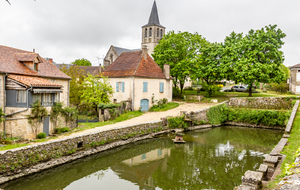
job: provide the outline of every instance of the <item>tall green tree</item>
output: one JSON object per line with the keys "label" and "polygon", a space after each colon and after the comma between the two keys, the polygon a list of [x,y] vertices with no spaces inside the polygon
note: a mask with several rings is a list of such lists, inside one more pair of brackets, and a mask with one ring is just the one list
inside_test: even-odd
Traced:
{"label": "tall green tree", "polygon": [[82,84],[84,80],[85,71],[78,66],[74,65],[75,66],[68,67],[65,65],[64,65],[59,69],[63,72],[72,78],[70,82],[69,98],[70,104],[74,106],[78,109],[81,109],[82,107],[81,101],[82,103],[81,97],[83,86]]}
{"label": "tall green tree", "polygon": [[176,33],[173,31],[171,31],[162,38],[159,43],[154,49],[153,57],[157,64],[162,68],[164,64],[170,64],[170,74],[173,78],[173,82],[176,88],[178,83],[182,94],[184,84],[185,80],[189,77],[190,69],[190,65],[201,51],[201,45],[207,41],[200,35],[196,33],[194,34],[187,32],[182,32]]}
{"label": "tall green tree", "polygon": [[109,97],[110,98],[114,92],[112,87],[109,83],[108,79],[104,77],[99,78],[101,79],[95,77],[95,76],[88,74],[84,79],[81,97],[82,103],[84,103],[90,107],[94,108],[94,109],[97,113],[98,109],[98,105],[101,103],[109,103],[110,101]]}
{"label": "tall green tree", "polygon": [[285,76],[285,75],[281,68],[284,60],[284,56],[282,51],[280,50],[284,43],[282,40],[286,35],[275,25],[270,25],[258,30],[250,30],[247,35],[232,33],[230,36],[226,37],[224,44],[225,48],[225,53],[222,59],[227,63],[227,67],[229,74],[229,79],[233,80],[236,82],[240,82],[248,85],[249,91],[249,96],[252,96],[252,89],[254,81],[259,82],[267,83],[272,82],[281,82]]}
{"label": "tall green tree", "polygon": [[78,66],[92,66],[91,62],[88,60],[84,58],[80,59],[76,59],[74,62],[70,63]]}
{"label": "tall green tree", "polygon": [[216,81],[219,81],[225,78],[227,73],[227,68],[222,59],[223,51],[223,45],[219,43],[210,43],[208,42],[203,45],[201,49],[202,53],[198,55],[193,64],[191,64],[191,78],[195,80],[202,80],[203,82],[202,86],[205,90],[206,91],[208,96],[211,97],[214,92],[218,90],[218,88],[215,84]]}

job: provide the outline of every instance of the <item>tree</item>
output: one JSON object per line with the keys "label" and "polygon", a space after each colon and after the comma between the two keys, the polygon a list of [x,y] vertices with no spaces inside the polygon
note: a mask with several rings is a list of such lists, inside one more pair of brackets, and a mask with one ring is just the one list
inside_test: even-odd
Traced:
{"label": "tree", "polygon": [[279,82],[283,80],[285,76],[281,68],[284,60],[284,56],[282,51],[280,49],[284,43],[282,40],[286,35],[275,25],[270,25],[258,30],[250,30],[247,35],[233,33],[228,37],[226,37],[224,44],[224,54],[222,58],[225,63],[227,64],[228,78],[236,82],[240,82],[248,85],[249,91],[249,96],[252,96],[252,89],[254,81],[259,82],[267,83],[272,82]]}
{"label": "tree", "polygon": [[37,101],[32,105],[32,109],[31,110],[30,115],[28,115],[28,123],[30,124],[33,131],[35,135],[36,137],[37,135],[38,129],[40,126],[43,120],[43,118],[47,116],[48,114],[48,113],[45,107],[43,107],[39,101]]}
{"label": "tree", "polygon": [[204,81],[203,85],[202,83],[202,88],[206,91],[209,97],[219,89],[219,88],[215,83],[215,82],[223,79],[226,78],[226,67],[222,60],[223,50],[223,45],[219,43],[212,43],[206,42],[208,43],[203,44],[201,49],[202,53],[198,55],[194,62],[191,66],[191,78],[195,80],[200,79]]}
{"label": "tree", "polygon": [[101,103],[109,103],[110,101],[110,97],[113,93],[113,89],[109,83],[107,78],[103,77],[101,77],[101,79],[95,77],[95,76],[88,74],[88,76],[84,77],[84,81],[83,85],[81,98],[82,102],[91,107],[97,112],[98,112],[98,105]]}
{"label": "tree", "polygon": [[64,66],[59,69],[73,79],[70,81],[70,85],[69,96],[70,104],[74,106],[78,109],[82,109],[81,98],[83,85],[82,84],[84,80],[85,71],[78,66],[74,65],[75,66],[67,67],[65,64]]}
{"label": "tree", "polygon": [[200,35],[196,33],[192,34],[188,32],[180,32],[176,34],[174,31],[171,31],[162,38],[159,43],[154,49],[154,53],[153,55],[154,59],[158,65],[162,68],[164,64],[170,64],[170,74],[173,78],[173,82],[176,88],[178,82],[182,94],[183,85],[188,76],[189,77],[190,70],[190,66],[191,62],[195,59],[200,52],[201,45],[207,41]]}
{"label": "tree", "polygon": [[76,59],[74,62],[70,63],[78,66],[92,66],[91,62],[88,60],[83,58],[81,59]]}

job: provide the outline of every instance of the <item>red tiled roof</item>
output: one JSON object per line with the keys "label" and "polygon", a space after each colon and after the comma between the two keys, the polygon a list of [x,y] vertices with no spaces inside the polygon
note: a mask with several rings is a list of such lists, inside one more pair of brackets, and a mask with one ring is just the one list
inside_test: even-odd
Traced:
{"label": "red tiled roof", "polygon": [[81,69],[84,70],[86,74],[90,74],[95,76],[99,76],[100,72],[99,74],[99,66],[77,66]]}
{"label": "red tiled roof", "polygon": [[59,70],[55,65],[46,61],[45,59],[41,58],[41,63],[39,63],[38,67],[38,71],[33,70],[29,68],[24,64],[19,61],[33,61],[36,57],[40,58],[38,54],[27,51],[17,49],[5,46],[0,45],[0,72],[4,73],[15,74],[46,77],[55,78],[72,79],[64,73]]}
{"label": "red tiled roof", "polygon": [[135,51],[133,52],[124,52],[109,66],[104,70],[101,74],[106,77],[123,77],[134,76],[152,78],[166,78],[161,68],[154,61],[148,54],[146,60],[142,55],[142,51]]}
{"label": "red tiled roof", "polygon": [[9,74],[8,77],[9,78],[26,85],[32,87],[62,87],[62,85],[59,85],[46,79],[45,79],[38,77],[34,77],[18,75],[13,75]]}
{"label": "red tiled roof", "polygon": [[15,53],[16,59],[21,62],[24,61],[33,61],[37,58],[39,57],[37,53]]}

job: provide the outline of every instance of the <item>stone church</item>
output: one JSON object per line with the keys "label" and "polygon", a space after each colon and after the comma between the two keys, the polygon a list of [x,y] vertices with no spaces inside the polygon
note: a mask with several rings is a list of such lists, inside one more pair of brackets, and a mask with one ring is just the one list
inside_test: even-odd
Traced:
{"label": "stone church", "polygon": [[[165,33],[165,27],[160,24],[157,7],[156,2],[157,1],[154,1],[149,19],[148,23],[146,25],[142,26],[142,37],[141,48],[146,47],[148,48],[148,54],[151,56],[156,45],[158,45],[159,41],[163,36]],[[103,62],[104,68],[105,68],[114,62],[118,56],[119,57],[123,52],[131,52],[140,50],[142,49],[130,49],[118,47],[111,45],[105,57]]]}

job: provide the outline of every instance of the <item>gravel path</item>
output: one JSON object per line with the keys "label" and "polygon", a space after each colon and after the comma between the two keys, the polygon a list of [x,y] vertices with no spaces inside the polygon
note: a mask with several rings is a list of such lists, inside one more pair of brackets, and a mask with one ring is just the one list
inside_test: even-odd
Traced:
{"label": "gravel path", "polygon": [[[179,103],[182,105],[180,105],[176,108],[166,111],[160,112],[148,112],[138,117],[134,118],[121,122],[113,124],[86,130],[69,134],[67,137],[70,137],[77,136],[89,133],[95,132],[99,132],[107,130],[115,129],[116,128],[125,127],[130,125],[149,122],[160,121],[160,118],[168,116],[179,116],[181,110],[182,111],[186,111],[188,112],[195,111],[215,105],[215,103]],[[63,138],[67,136],[63,135],[58,137],[58,139],[62,139]]]}

